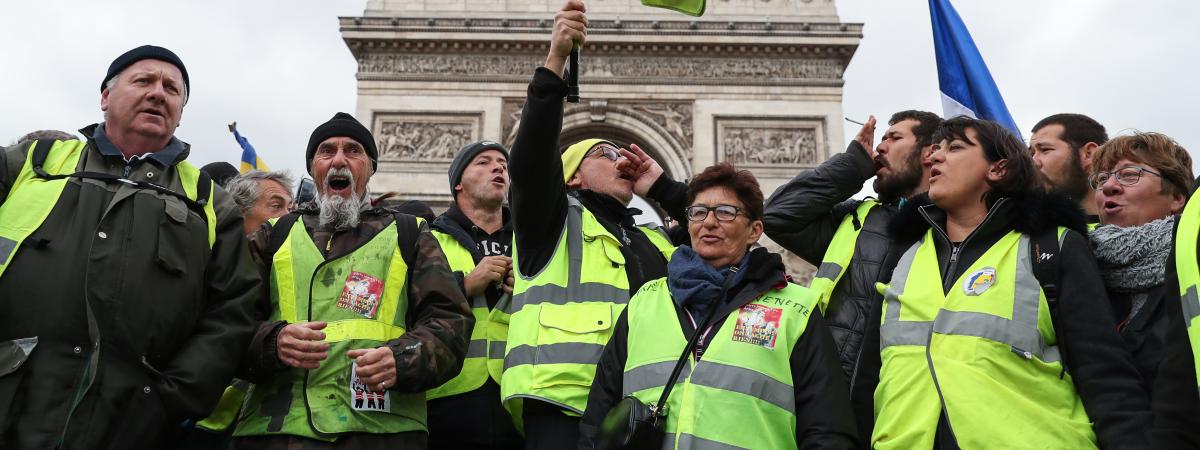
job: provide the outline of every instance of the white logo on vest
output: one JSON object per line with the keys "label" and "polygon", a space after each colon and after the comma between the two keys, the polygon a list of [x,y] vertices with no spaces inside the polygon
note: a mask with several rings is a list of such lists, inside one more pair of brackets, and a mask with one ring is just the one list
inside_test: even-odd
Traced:
{"label": "white logo on vest", "polygon": [[963,290],[966,295],[971,296],[977,296],[982,294],[992,286],[996,280],[996,270],[991,267],[985,267],[971,274],[963,283]]}
{"label": "white logo on vest", "polygon": [[390,392],[386,391],[380,392],[371,390],[368,386],[359,379],[356,372],[357,363],[352,363],[351,369],[350,386],[350,401],[352,409],[356,411],[365,411],[386,412],[390,412]]}

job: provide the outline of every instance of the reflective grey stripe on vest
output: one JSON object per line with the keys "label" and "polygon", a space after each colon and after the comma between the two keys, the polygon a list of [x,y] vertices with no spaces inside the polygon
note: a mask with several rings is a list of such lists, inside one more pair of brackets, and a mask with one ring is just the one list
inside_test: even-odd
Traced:
{"label": "reflective grey stripe on vest", "polygon": [[777,406],[791,413],[795,413],[795,395],[793,387],[778,381],[766,375],[750,369],[701,360],[688,380],[690,384],[739,393],[754,397]]}
{"label": "reflective grey stripe on vest", "polygon": [[[1009,345],[1014,352],[1028,359],[1035,356],[1046,362],[1058,362],[1061,358],[1057,346],[1047,346],[1038,328],[1038,315],[1040,304],[1041,286],[1033,272],[1029,251],[1031,240],[1024,234],[1019,240],[1014,285],[1014,298],[1011,319],[980,312],[955,311],[940,309],[930,331],[938,334],[978,337]],[[907,326],[895,327],[885,332],[881,326],[881,342],[887,341],[891,345],[903,345],[896,342],[906,342],[910,345],[927,345],[930,333],[927,325],[922,326],[927,332],[918,338],[916,322],[899,322],[899,307],[892,313],[893,305],[899,305],[898,298],[894,299],[889,288],[888,302],[888,312],[885,322],[895,320],[897,324],[915,324]],[[901,274],[899,265],[894,280]],[[900,279],[907,279],[907,269]],[[904,266],[911,269],[911,260]],[[884,338],[886,332],[888,336],[895,339]]]}
{"label": "reflective grey stripe on vest", "polygon": [[500,359],[504,358],[506,347],[506,341],[493,341],[488,344],[489,348],[489,357],[493,359]]}
{"label": "reflective grey stripe on vest", "polygon": [[907,345],[924,346],[928,344],[932,325],[931,321],[900,321],[901,305],[898,297],[903,294],[917,251],[924,242],[923,238],[908,249],[902,256],[893,272],[891,283],[884,294],[886,306],[886,312],[884,321],[880,328],[880,349],[895,345]]}
{"label": "reflective grey stripe on vest", "polygon": [[[744,450],[744,448],[702,438],[686,433],[679,433],[679,444],[678,448],[682,449],[697,450]],[[675,434],[668,433],[664,440],[664,444],[662,448],[665,450],[672,450],[676,448],[675,443],[676,439]]]}
{"label": "reflective grey stripe on vest", "polygon": [[568,265],[567,274],[568,278],[566,287],[550,284],[546,284],[530,287],[521,293],[513,297],[511,304],[506,311],[510,314],[520,310],[527,305],[536,304],[550,304],[561,305],[573,302],[598,301],[625,305],[629,299],[629,290],[601,283],[580,283],[583,261],[583,235],[582,230],[583,206],[576,198],[568,196],[568,210],[566,224],[567,253]]}
{"label": "reflective grey stripe on vest", "polygon": [[839,264],[827,261],[821,263],[813,278],[824,278],[832,281],[837,279],[837,278],[843,269]]}
{"label": "reflective grey stripe on vest", "polygon": [[1184,323],[1185,327],[1190,325],[1193,319],[1200,316],[1200,297],[1197,292],[1197,286],[1193,285],[1188,287],[1183,297],[1183,302],[1182,309],[1185,321]]}
{"label": "reflective grey stripe on vest", "polygon": [[516,366],[535,364],[539,365],[550,364],[588,364],[595,365],[603,352],[604,346],[599,344],[579,343],[557,343],[538,346],[520,345],[510,350],[505,358],[504,371]]}
{"label": "reflective grey stripe on vest", "polygon": [[[635,392],[648,389],[664,387],[678,360],[670,360],[661,362],[648,364],[631,369],[623,373],[622,382],[622,395],[630,395]],[[691,364],[685,364],[681,370],[678,380],[685,380],[691,372]]]}
{"label": "reflective grey stripe on vest", "polygon": [[488,308],[487,300],[485,295],[481,294],[470,298],[470,305],[472,309],[477,308]]}
{"label": "reflective grey stripe on vest", "polygon": [[479,358],[486,357],[488,353],[486,353],[488,346],[486,339],[478,339],[470,341],[465,358]]}

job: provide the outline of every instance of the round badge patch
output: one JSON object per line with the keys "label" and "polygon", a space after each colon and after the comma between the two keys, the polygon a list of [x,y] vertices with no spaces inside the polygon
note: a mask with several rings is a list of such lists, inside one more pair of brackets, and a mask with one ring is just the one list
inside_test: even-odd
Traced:
{"label": "round badge patch", "polygon": [[977,296],[982,294],[994,284],[996,280],[996,270],[991,267],[985,267],[973,273],[964,281],[963,288],[964,293],[969,296]]}

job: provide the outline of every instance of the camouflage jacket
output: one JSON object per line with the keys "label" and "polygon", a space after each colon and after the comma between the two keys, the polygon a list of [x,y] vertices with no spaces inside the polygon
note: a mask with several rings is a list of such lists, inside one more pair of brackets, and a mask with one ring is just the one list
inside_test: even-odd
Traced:
{"label": "camouflage jacket", "polygon": [[[436,239],[430,232],[427,224],[421,224],[408,282],[408,325],[404,335],[387,343],[395,355],[398,381],[394,388],[398,392],[421,392],[440,385],[451,379],[461,370],[474,320],[463,292]],[[379,208],[363,210],[359,224],[355,229],[334,231],[320,226],[314,211],[302,211],[301,220],[312,239],[327,260],[347,254],[368,241],[394,221],[392,212]],[[276,355],[276,337],[285,322],[268,320],[271,315],[270,283],[265,283],[256,310],[256,317],[261,323],[243,362],[241,376],[250,381],[264,381],[285,368]],[[271,256],[267,246],[272,232],[288,232],[265,226],[250,236],[251,251],[265,277],[269,279]]]}

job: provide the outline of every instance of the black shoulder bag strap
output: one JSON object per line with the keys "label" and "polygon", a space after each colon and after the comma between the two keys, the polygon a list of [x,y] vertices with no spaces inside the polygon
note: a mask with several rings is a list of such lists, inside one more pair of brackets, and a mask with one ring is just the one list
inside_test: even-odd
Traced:
{"label": "black shoulder bag strap", "polygon": [[108,183],[119,182],[125,183],[139,188],[153,190],[160,193],[178,198],[207,220],[203,208],[208,202],[212,183],[211,177],[201,170],[197,182],[197,198],[193,200],[185,195],[158,184],[142,181],[131,180],[115,175],[104,173],[82,171],[64,174],[52,175],[45,171],[43,166],[56,140],[38,139],[31,155],[31,167],[39,179],[56,180],[67,178],[94,179]]}
{"label": "black shoulder bag strap", "polygon": [[418,224],[417,217],[409,214],[397,212],[393,212],[395,222],[398,235],[398,244],[404,261],[408,267],[409,273],[412,271],[412,267],[416,252],[416,243],[419,236],[420,228]]}
{"label": "black shoulder bag strap", "polygon": [[[627,395],[607,412],[602,422],[593,447],[598,450],[633,449],[661,449],[665,434],[665,424],[668,413],[666,405],[670,394],[683,368],[693,353],[699,341],[720,308],[720,301],[710,309],[704,319],[694,331],[670,375],[657,402],[647,405],[634,396]],[[725,299],[735,274],[731,272],[721,290],[719,299]]]}
{"label": "black shoulder bag strap", "polygon": [[1060,256],[1061,250],[1057,227],[1052,227],[1033,236],[1031,242],[1031,261],[1034,274],[1041,286],[1047,301],[1049,312],[1056,331],[1057,345],[1062,361],[1063,370],[1060,374],[1060,378],[1064,377],[1067,366],[1067,356],[1066,335],[1058,325],[1063,323],[1058,305],[1060,276]]}

